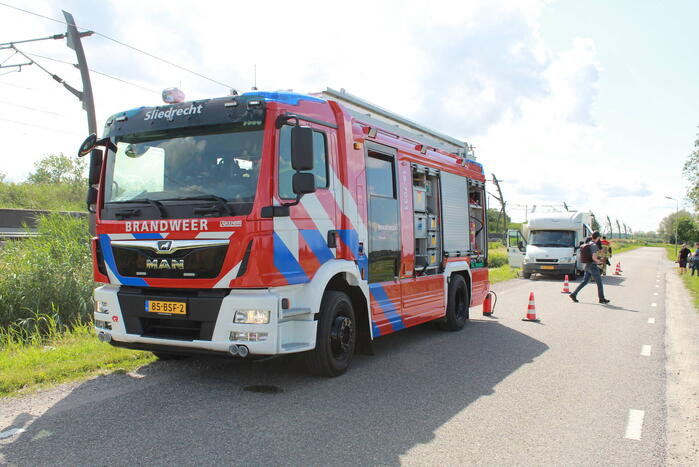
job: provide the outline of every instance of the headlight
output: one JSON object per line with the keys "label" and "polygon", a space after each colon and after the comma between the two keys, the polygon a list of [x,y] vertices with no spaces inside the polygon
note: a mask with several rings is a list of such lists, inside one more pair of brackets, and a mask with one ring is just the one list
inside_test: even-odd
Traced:
{"label": "headlight", "polygon": [[107,302],[101,301],[95,301],[95,312],[97,313],[101,313],[105,314],[109,313],[108,304]]}
{"label": "headlight", "polygon": [[559,263],[568,263],[573,262],[573,258],[571,257],[564,257],[559,259]]}
{"label": "headlight", "polygon": [[531,262],[531,258],[527,256],[525,256],[523,260],[524,263],[529,263]]}
{"label": "headlight", "polygon": [[235,312],[234,321],[235,323],[244,324],[265,324],[269,323],[270,315],[270,310],[239,310]]}

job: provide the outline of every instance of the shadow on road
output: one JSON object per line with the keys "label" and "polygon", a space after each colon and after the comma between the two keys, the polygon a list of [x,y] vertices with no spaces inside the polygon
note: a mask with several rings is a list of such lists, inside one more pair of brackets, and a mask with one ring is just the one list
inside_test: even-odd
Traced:
{"label": "shadow on road", "polygon": [[[10,444],[0,444],[0,459],[10,464],[25,465],[231,464],[240,465],[399,465],[401,456],[416,445],[432,441],[436,430],[479,398],[493,393],[497,384],[548,349],[547,345],[493,321],[472,321],[461,333],[443,333],[424,325],[376,340],[374,356],[357,356],[349,373],[336,379],[314,378],[303,373],[293,357],[256,362],[227,359],[198,359],[155,363],[142,368],[136,375],[114,374],[85,382],[36,420]],[[250,392],[243,389],[253,385],[274,386],[281,391]]]}

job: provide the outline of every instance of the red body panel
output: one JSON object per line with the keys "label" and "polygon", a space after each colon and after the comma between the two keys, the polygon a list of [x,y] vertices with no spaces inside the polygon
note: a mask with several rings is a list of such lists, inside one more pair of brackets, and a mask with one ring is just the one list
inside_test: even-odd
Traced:
{"label": "red body panel", "polygon": [[[322,264],[334,258],[357,262],[362,280],[367,278],[366,229],[368,222],[365,161],[365,141],[374,141],[395,149],[399,184],[401,264],[399,280],[369,285],[370,311],[375,337],[443,316],[446,305],[444,274],[415,277],[415,248],[413,215],[412,162],[483,182],[485,178],[481,165],[429,147],[424,155],[416,147],[416,142],[391,133],[390,127],[380,129],[372,139],[365,132],[366,124],[356,120],[338,102],[300,99],[296,104],[272,100],[267,102],[262,154],[256,195],[251,215],[236,217],[213,217],[201,219],[173,219],[133,221],[102,220],[100,214],[104,194],[100,192],[96,220],[97,238],[92,243],[93,258],[103,255],[110,274],[103,274],[95,260],[94,275],[96,281],[160,288],[268,288],[310,282]],[[178,240],[206,238],[228,238],[229,246],[219,277],[207,279],[114,278],[114,264],[109,262],[113,239],[164,238]],[[327,137],[330,186],[303,197],[301,203],[290,208],[290,217],[269,219],[261,216],[262,208],[283,203],[277,190],[279,141],[279,130],[275,124],[278,116],[286,113],[298,114],[310,118],[302,124],[324,132]],[[488,270],[483,267],[471,270],[471,306],[480,305],[489,291]],[[250,241],[252,243],[244,274],[238,278],[232,273],[240,266]],[[329,231],[338,231],[337,248],[331,248],[325,243]],[[446,258],[445,263],[451,262],[470,258]]]}

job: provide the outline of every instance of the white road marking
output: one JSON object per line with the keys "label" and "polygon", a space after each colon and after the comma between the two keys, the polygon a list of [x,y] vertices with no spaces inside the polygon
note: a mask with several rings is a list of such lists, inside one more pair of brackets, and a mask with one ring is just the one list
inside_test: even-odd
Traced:
{"label": "white road marking", "polygon": [[655,324],[655,318],[651,317],[652,318],[648,318],[648,324]]}
{"label": "white road marking", "polygon": [[656,304],[655,302],[651,304],[651,307],[657,307],[657,302]]}
{"label": "white road marking", "polygon": [[25,432],[26,430],[22,428],[15,428],[2,432],[0,432],[0,439],[3,439],[8,438],[21,433]]}
{"label": "white road marking", "polygon": [[643,421],[644,417],[644,411],[634,409],[630,409],[629,411],[625,435],[624,437],[628,439],[636,440],[640,440],[641,438]]}
{"label": "white road marking", "polygon": [[641,351],[641,355],[644,356],[650,356],[651,354],[651,345],[643,345]]}

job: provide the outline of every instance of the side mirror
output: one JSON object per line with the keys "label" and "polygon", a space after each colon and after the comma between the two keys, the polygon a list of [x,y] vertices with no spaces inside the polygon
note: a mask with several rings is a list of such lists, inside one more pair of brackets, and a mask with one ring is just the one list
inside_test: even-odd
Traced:
{"label": "side mirror", "polygon": [[97,202],[98,193],[97,189],[92,186],[90,186],[87,191],[86,202],[88,211],[91,213],[95,213],[95,212],[94,208]]}
{"label": "side mirror", "polygon": [[313,169],[313,129],[305,127],[295,126],[291,128],[291,158],[292,168],[296,171],[308,171]]}
{"label": "side mirror", "polygon": [[90,185],[95,185],[99,183],[99,179],[102,166],[102,153],[98,150],[94,149],[91,151],[89,168],[88,183]]}
{"label": "side mirror", "polygon": [[315,176],[311,173],[297,173],[293,175],[292,182],[293,192],[299,197],[305,194],[312,193],[316,191],[315,184]]}
{"label": "side mirror", "polygon": [[518,241],[517,245],[519,250],[524,250],[524,246],[522,241]]}
{"label": "side mirror", "polygon": [[78,153],[78,157],[82,157],[88,154],[94,149],[97,144],[97,137],[95,133],[92,133],[85,139],[79,148]]}

